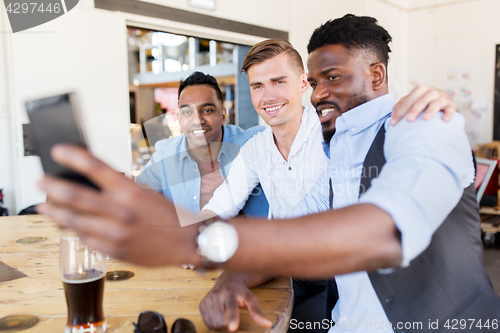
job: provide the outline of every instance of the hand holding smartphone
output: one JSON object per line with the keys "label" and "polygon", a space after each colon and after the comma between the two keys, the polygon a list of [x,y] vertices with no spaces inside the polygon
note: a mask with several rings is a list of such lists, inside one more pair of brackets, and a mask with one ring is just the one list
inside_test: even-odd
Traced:
{"label": "hand holding smartphone", "polygon": [[66,93],[61,95],[28,101],[25,103],[31,125],[30,137],[31,143],[37,152],[41,159],[44,172],[50,175],[70,180],[93,188],[99,190],[99,188],[88,179],[75,171],[59,164],[52,159],[50,152],[53,146],[60,143],[64,143],[76,145],[87,148],[86,141],[78,113],[78,107],[75,93]]}

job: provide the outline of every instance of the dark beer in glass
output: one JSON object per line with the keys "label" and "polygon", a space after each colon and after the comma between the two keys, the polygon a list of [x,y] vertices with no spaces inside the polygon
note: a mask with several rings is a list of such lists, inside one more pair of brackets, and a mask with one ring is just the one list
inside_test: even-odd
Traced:
{"label": "dark beer in glass", "polygon": [[61,240],[61,270],[68,311],[68,320],[64,333],[105,333],[107,326],[104,315],[103,308],[104,280],[106,273],[105,263],[106,259],[100,252],[94,251],[83,243],[80,240],[76,234],[72,232],[67,232],[62,235]]}

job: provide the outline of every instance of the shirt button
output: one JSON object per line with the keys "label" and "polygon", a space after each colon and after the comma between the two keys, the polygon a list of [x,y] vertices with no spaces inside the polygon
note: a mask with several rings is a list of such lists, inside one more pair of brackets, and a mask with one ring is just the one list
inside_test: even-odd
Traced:
{"label": "shirt button", "polygon": [[353,132],[357,131],[356,130],[356,127],[352,127],[351,130]]}
{"label": "shirt button", "polygon": [[195,200],[198,198],[195,196],[192,198]]}
{"label": "shirt button", "polygon": [[343,316],[339,318],[340,323],[341,322],[344,322],[348,319],[344,316]]}
{"label": "shirt button", "polygon": [[198,172],[198,169],[193,170],[196,172]]}

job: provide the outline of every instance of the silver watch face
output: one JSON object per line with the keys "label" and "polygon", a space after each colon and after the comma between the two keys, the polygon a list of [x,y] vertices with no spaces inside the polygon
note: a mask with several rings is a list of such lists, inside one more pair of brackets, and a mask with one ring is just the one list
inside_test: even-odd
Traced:
{"label": "silver watch face", "polygon": [[223,263],[229,260],[234,254],[238,246],[238,236],[234,227],[230,224],[223,222],[216,222],[207,226],[198,236],[198,245],[201,255],[205,257],[209,260],[216,263]]}

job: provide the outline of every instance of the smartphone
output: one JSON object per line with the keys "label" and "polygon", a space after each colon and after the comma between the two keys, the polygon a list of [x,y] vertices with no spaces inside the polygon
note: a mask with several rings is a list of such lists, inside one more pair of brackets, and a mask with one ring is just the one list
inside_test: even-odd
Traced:
{"label": "smartphone", "polygon": [[70,180],[93,188],[99,190],[99,188],[87,178],[73,170],[59,164],[54,161],[50,155],[50,151],[53,146],[60,143],[66,143],[80,146],[87,149],[86,139],[80,121],[76,93],[66,93],[60,95],[39,99],[27,101],[25,104],[31,125],[29,134],[31,143],[40,158],[45,173],[54,176]]}

